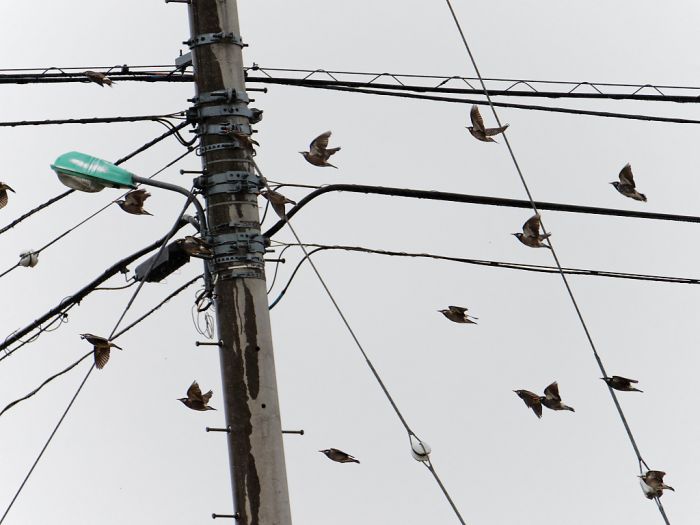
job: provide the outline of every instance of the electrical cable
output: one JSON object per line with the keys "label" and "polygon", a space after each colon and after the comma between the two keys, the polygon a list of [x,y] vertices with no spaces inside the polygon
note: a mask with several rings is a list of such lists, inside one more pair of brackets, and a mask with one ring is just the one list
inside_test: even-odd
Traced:
{"label": "electrical cable", "polygon": [[[684,124],[700,124],[700,120],[669,117],[660,117],[649,115],[599,111],[522,104],[503,102],[490,102],[495,107],[508,108],[579,115],[624,119],[630,120]],[[326,85],[300,85],[299,87],[349,92],[374,95],[453,103],[479,105],[488,105],[483,100],[445,97],[407,93],[338,86]]]}
{"label": "electrical cable", "polygon": [[[52,198],[40,205],[21,216],[6,226],[0,229],[0,235],[11,229],[29,217],[71,194],[76,190],[71,189]],[[187,125],[183,123],[175,127],[175,131],[171,130],[159,136],[143,145],[124,157],[117,160],[114,164],[119,165],[123,163],[168,137],[172,135],[176,131]]]}
{"label": "electrical cable", "polygon": [[[334,245],[325,245],[306,243],[306,248],[313,248],[308,255],[312,255],[318,252],[333,250],[412,258],[426,258],[482,266],[526,271],[540,273],[559,274],[559,268],[550,266],[536,265],[529,264],[446,256],[429,253],[421,253],[375,249],[358,246]],[[572,268],[562,268],[563,272],[568,275],[592,276],[644,281],[680,284],[691,284],[696,285],[700,284],[700,279],[616,272],[609,271]],[[269,309],[274,308],[286,293],[303,263],[309,258],[305,255],[297,264],[285,285],[274,301],[270,304]],[[282,252],[289,248],[299,246],[296,244],[286,244]],[[273,283],[270,287],[271,291],[275,278],[273,279]]]}
{"label": "electrical cable", "polygon": [[[344,314],[324,280],[312,259],[309,257],[309,253],[290,222],[287,214],[281,219],[286,223],[306,257],[318,279],[335,308],[363,357],[374,377],[407,433],[410,444],[414,438],[422,442],[411,428],[399,408],[359,340]],[[460,513],[443,487],[443,490],[461,523],[466,525]],[[259,175],[262,181],[267,185],[266,179],[256,162],[252,159],[252,163]],[[436,479],[439,483],[439,479],[435,476]],[[268,190],[272,191],[268,185]]]}
{"label": "electrical cable", "polygon": [[[595,344],[561,265],[553,244],[547,233],[544,223],[541,223],[541,228],[549,247],[564,284],[593,353],[595,359],[604,378],[609,378],[601,358],[598,353]],[[482,77],[463,31],[461,25],[450,0],[446,0],[447,4],[470,59],[471,64],[480,80],[481,85],[498,126],[503,126]],[[643,474],[642,464],[649,470],[648,466],[642,457],[636,442],[614,390],[608,385],[608,389],[638,460],[640,474]],[[528,185],[505,132],[503,138],[524,189],[527,195],[535,214],[539,215],[538,208],[532,196]],[[671,525],[659,498],[654,497],[658,508],[666,524]]]}
{"label": "electrical cable", "polygon": [[[326,193],[333,192],[345,192],[371,194],[432,200],[531,209],[530,200],[513,199],[428,190],[423,190],[365,185],[341,184],[330,184],[321,187],[309,193],[288,211],[287,215],[290,219],[312,200]],[[650,212],[586,206],[538,201],[535,203],[538,209],[566,212],[635,218],[696,223],[700,223],[700,216],[691,216]],[[283,228],[285,222],[281,219],[263,234],[269,238]]]}
{"label": "electrical cable", "polygon": [[[191,202],[189,197],[173,226],[163,239],[156,256],[152,258],[144,277],[135,290],[107,339],[111,340],[115,335],[116,330],[133,303],[146,281],[146,279],[155,265],[158,258],[163,252],[168,242],[181,227],[182,219]],[[61,417],[53,430],[44,446],[9,504],[0,520],[0,525],[2,524],[22,490],[34,469],[62,423],[87,380],[95,368],[95,363],[93,363]]]}
{"label": "electrical cable", "polygon": [[159,122],[169,118],[175,118],[176,115],[182,115],[182,112],[160,115],[133,116],[125,117],[100,117],[72,119],[57,119],[13,121],[0,121],[0,127],[16,127],[29,126],[52,125],[79,124],[119,123],[146,121],[152,121]]}

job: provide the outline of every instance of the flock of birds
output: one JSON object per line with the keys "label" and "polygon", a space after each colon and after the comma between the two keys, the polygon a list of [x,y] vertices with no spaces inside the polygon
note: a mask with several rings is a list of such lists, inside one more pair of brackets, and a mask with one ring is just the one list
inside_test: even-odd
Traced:
{"label": "flock of birds", "polygon": [[[545,387],[543,396],[522,388],[514,391],[538,418],[542,418],[543,406],[554,411],[574,411],[573,407],[563,404],[556,381]],[[332,131],[326,131],[312,140],[307,151],[299,152],[313,166],[338,168],[328,162],[331,156],[340,151],[340,147],[328,147]],[[540,217],[537,213],[525,222],[521,232],[512,234],[524,245],[534,248],[551,248],[545,241],[551,234],[542,234]],[[502,133],[508,128],[508,124],[499,127],[487,128],[478,108],[475,104],[470,111],[471,126],[466,127],[474,138],[483,142],[496,142],[493,137]],[[152,195],[142,188],[127,192],[123,199],[115,201],[123,211],[134,215],[153,215],[144,209],[144,202]],[[111,348],[122,349],[106,338],[86,333],[80,337],[93,345],[94,361],[97,369],[102,369],[108,363]],[[177,399],[190,409],[197,411],[216,410],[208,404],[213,394],[211,390],[203,394],[198,384],[195,380],[187,390],[186,397]],[[661,497],[664,489],[675,490],[663,482],[665,472],[650,470],[639,478],[645,496],[650,499]],[[610,182],[618,192],[631,199],[647,202],[646,196],[637,191],[630,163],[620,170],[619,181]],[[214,253],[205,241],[196,237],[188,236],[176,241],[188,255],[203,258],[211,258]],[[273,209],[280,218],[286,219],[285,204],[297,204],[282,194],[268,187],[259,194],[268,200]],[[438,311],[454,323],[475,324],[476,317],[470,316],[466,307],[451,306]],[[638,380],[613,375],[601,379],[612,389],[625,392],[643,392],[634,386]],[[319,451],[331,460],[340,463],[361,463],[353,456],[334,447]],[[112,86],[113,82],[104,74],[87,70],[84,75],[90,81],[102,86]],[[8,204],[8,191],[15,192],[9,185],[0,182],[0,209]],[[21,256],[21,265],[34,266],[37,260],[30,251]],[[247,135],[241,138],[248,146],[259,145]]]}

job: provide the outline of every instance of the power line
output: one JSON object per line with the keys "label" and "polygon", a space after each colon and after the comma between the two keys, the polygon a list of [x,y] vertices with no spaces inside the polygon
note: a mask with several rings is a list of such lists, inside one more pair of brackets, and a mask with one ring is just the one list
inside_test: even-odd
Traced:
{"label": "power line", "polygon": [[[414,437],[421,443],[422,442],[411,428],[399,408],[359,340],[344,314],[307,251],[305,245],[301,240],[289,220],[289,216],[287,215],[282,219],[286,224],[292,233],[317,277],[363,357],[371,372],[407,433],[410,443]],[[428,457],[426,465],[433,475],[462,525],[466,525],[458,509],[433,468]],[[253,165],[263,181],[267,181],[256,162],[252,161]],[[268,190],[272,191],[268,185]]]}
{"label": "power line", "polygon": [[[700,124],[700,120],[669,117],[660,117],[648,115],[598,111],[564,108],[501,102],[490,102],[494,107],[498,107],[558,113],[624,119],[631,120],[685,124]],[[445,97],[383,90],[348,87],[337,85],[301,85],[297,87],[340,91],[403,98],[476,105],[488,105],[483,100]]]}
{"label": "power line", "polygon": [[[70,189],[52,198],[29,211],[18,218],[6,226],[0,229],[0,235],[13,228],[26,219],[49,206],[73,193],[76,190]],[[127,155],[117,160],[114,164],[119,165],[123,163],[172,135],[187,125],[185,122],[178,125],[143,145]]]}
{"label": "power line", "polygon": [[[472,87],[466,79],[462,79],[470,88],[458,88],[442,87],[445,85],[431,86],[399,83],[389,84],[374,81],[362,82],[336,79],[332,80],[323,79],[271,77],[254,77],[248,76],[246,80],[250,83],[256,83],[316,88],[342,87],[353,88],[373,88],[377,90],[387,90],[399,92],[409,92],[451,94],[484,95],[484,90]],[[581,99],[642,101],[685,103],[700,103],[700,92],[689,95],[666,95],[659,92],[655,94],[625,93],[608,93],[598,90],[592,93],[588,92],[566,91],[537,90],[529,85],[530,90],[498,89],[489,90],[489,95],[495,96],[558,99],[566,98]],[[390,78],[398,79],[391,74]]]}
{"label": "power line", "polygon": [[[144,277],[135,290],[107,339],[110,340],[114,338],[116,330],[135,300],[156,263],[157,259],[163,252],[168,242],[181,227],[184,214],[191,203],[189,197],[173,226],[163,239],[156,256],[152,258]],[[95,364],[93,363],[61,417],[51,433],[45,444],[9,504],[0,520],[0,525],[3,522],[36,466],[59,428],[87,380],[95,368]]]}
{"label": "power line", "polygon": [[[148,115],[105,117],[98,117],[84,118],[32,120],[14,121],[0,121],[0,127],[18,127],[29,126],[52,125],[79,124],[126,123],[127,122],[154,121],[159,122],[171,118],[176,118],[184,115],[182,112],[163,115]],[[185,126],[181,125],[178,130]]]}
{"label": "power line", "polygon": [[[540,223],[542,230],[573,306],[590,346],[599,368],[604,378],[609,378],[578,304],[561,265],[553,244],[547,233],[544,223]],[[445,0],[458,30],[465,48],[487,98],[489,105],[499,127],[503,126],[482,77],[463,31],[461,25],[450,0]],[[635,439],[614,390],[608,384],[608,389],[638,460],[639,470],[642,474],[642,464],[649,470],[648,466],[642,457]],[[515,168],[535,214],[539,215],[538,207],[533,198],[524,175],[517,160],[506,133],[504,131],[503,138]],[[671,525],[659,498],[655,497],[656,504],[666,524]]]}
{"label": "power line", "polygon": [[[298,201],[297,205],[291,208],[287,214],[290,219],[310,202],[321,195],[332,192],[345,192],[381,195],[443,201],[531,209],[531,204],[529,200],[482,196],[430,190],[419,190],[404,188],[346,184],[330,184],[314,190]],[[683,215],[586,206],[538,201],[534,203],[538,209],[565,212],[634,218],[695,223],[700,223],[700,217]],[[264,233],[265,237],[270,237],[280,231],[284,225],[284,220],[280,220]]]}
{"label": "power line", "polygon": [[[559,268],[550,266],[528,264],[447,256],[428,253],[422,253],[374,249],[358,246],[336,245],[325,245],[306,243],[305,247],[313,249],[298,262],[285,285],[281,291],[270,305],[270,309],[274,308],[286,293],[303,263],[313,254],[323,251],[337,251],[356,252],[396,257],[419,258],[425,258],[481,266],[517,270],[540,273],[559,274]],[[617,272],[572,268],[562,268],[563,272],[568,275],[592,276],[644,281],[680,284],[691,284],[696,285],[700,284],[700,279]],[[298,244],[286,244],[282,252]],[[274,277],[270,290],[274,284],[275,279]],[[277,270],[275,270],[275,278],[277,274]]]}
{"label": "power line", "polygon": [[186,67],[170,66],[155,66],[160,69],[146,67],[142,69],[134,70],[141,66],[131,67],[114,66],[110,68],[98,67],[74,68],[49,68],[42,71],[38,69],[0,69],[0,84],[16,84],[23,85],[27,84],[84,83],[92,82],[84,75],[84,70],[90,70],[108,75],[114,83],[133,81],[154,83],[161,82],[193,82],[195,76],[190,72],[186,72]]}

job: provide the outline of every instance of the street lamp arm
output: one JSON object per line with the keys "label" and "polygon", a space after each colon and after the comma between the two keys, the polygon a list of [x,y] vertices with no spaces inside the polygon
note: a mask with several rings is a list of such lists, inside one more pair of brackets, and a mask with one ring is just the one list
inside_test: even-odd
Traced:
{"label": "street lamp arm", "polygon": [[203,207],[194,194],[183,187],[174,184],[134,175],[132,178],[134,183],[161,188],[164,189],[177,192],[187,197],[189,202],[193,203],[196,209],[197,217],[199,224],[199,230],[203,237],[206,235],[207,229],[207,225],[205,213]]}

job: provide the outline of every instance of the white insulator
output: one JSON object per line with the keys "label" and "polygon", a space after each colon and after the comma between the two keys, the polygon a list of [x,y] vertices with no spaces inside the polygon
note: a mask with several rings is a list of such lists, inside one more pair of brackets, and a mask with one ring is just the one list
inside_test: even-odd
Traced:
{"label": "white insulator", "polygon": [[429,461],[429,455],[431,452],[431,447],[426,443],[422,441],[412,434],[410,437],[411,447],[411,453],[414,459],[424,462]]}
{"label": "white insulator", "polygon": [[21,252],[20,257],[19,265],[25,267],[35,267],[38,263],[38,254],[30,250],[30,251]]}

